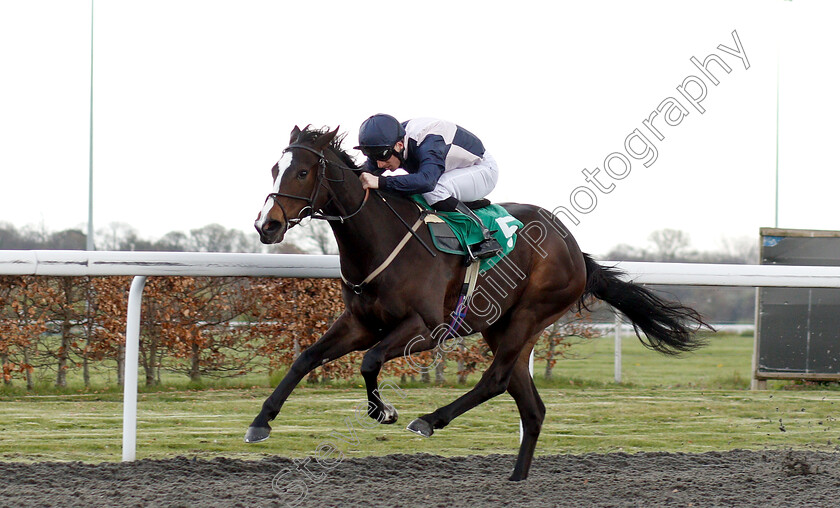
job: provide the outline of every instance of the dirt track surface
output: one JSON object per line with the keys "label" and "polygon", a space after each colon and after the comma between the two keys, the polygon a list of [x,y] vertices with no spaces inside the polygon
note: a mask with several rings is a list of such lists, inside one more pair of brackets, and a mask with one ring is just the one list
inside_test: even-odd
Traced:
{"label": "dirt track surface", "polygon": [[445,458],[431,455],[395,455],[319,462],[273,458],[255,462],[221,458],[195,461],[185,458],[165,460],[143,460],[132,463],[0,463],[0,506],[163,506],[176,507],[215,506],[405,506],[443,507],[526,506],[740,506],[785,507],[798,506],[821,507],[837,506],[840,498],[840,454],[802,451],[738,451],[697,454],[674,454],[668,453],[561,455],[537,457],[527,482],[508,482],[515,457],[500,455]]}

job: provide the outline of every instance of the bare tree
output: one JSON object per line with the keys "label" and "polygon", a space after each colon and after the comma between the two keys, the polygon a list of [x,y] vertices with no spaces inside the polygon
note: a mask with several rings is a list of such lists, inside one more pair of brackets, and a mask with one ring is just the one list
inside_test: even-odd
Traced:
{"label": "bare tree", "polygon": [[39,235],[35,234],[32,230],[26,230],[18,231],[11,223],[2,222],[0,225],[0,249],[7,250],[25,250],[43,248],[43,243]]}
{"label": "bare tree", "polygon": [[741,236],[743,237],[731,238],[725,237],[721,239],[722,252],[729,257],[737,262],[747,264],[756,264],[759,262],[758,243],[756,239],[748,236]]}
{"label": "bare tree", "polygon": [[190,230],[191,244],[191,250],[202,252],[232,252],[230,233],[227,229],[218,224],[210,224],[199,228]]}
{"label": "bare tree", "polygon": [[338,248],[331,228],[327,222],[322,220],[311,220],[307,225],[298,227],[291,230],[289,234],[292,240],[297,244],[301,246],[307,251],[323,255],[338,254]]}
{"label": "bare tree", "polygon": [[591,339],[599,336],[598,332],[592,325],[590,312],[580,312],[564,316],[544,330],[541,339],[545,338],[545,348],[535,349],[535,356],[546,360],[545,379],[552,379],[553,369],[558,359],[566,357],[566,352],[571,345],[569,338],[575,336],[584,339]]}
{"label": "bare tree", "polygon": [[649,259],[649,254],[645,249],[639,248],[626,244],[619,244],[611,249],[606,255],[606,260],[625,261],[641,261]]}
{"label": "bare tree", "polygon": [[264,248],[265,252],[269,253],[278,254],[307,254],[307,252],[297,246],[294,242],[289,241],[285,241],[279,244],[275,244],[268,246]]}
{"label": "bare tree", "polygon": [[656,246],[656,256],[659,261],[672,261],[676,259],[678,255],[690,245],[689,235],[683,231],[671,229],[663,229],[652,232],[648,239]]}
{"label": "bare tree", "polygon": [[212,224],[196,229],[190,230],[190,250],[201,252],[252,252],[254,248],[253,238],[249,239],[242,230],[234,229],[227,229],[218,224]]}
{"label": "bare tree", "polygon": [[171,231],[163,236],[158,241],[154,242],[155,250],[159,250],[173,252],[183,252],[189,249],[189,242],[190,238],[182,231]]}
{"label": "bare tree", "polygon": [[96,231],[96,245],[103,249],[112,251],[123,250],[131,243],[131,239],[137,239],[137,230],[129,224],[121,222],[111,222],[105,227]]}

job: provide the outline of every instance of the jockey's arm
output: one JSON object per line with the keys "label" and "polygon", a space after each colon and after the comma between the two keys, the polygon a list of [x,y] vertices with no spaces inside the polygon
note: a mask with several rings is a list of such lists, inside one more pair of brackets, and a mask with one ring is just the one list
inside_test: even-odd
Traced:
{"label": "jockey's arm", "polygon": [[379,188],[378,181],[378,177],[384,171],[379,168],[374,160],[367,158],[360,168],[361,171],[359,177],[362,183],[364,189],[374,189]]}
{"label": "jockey's arm", "polygon": [[437,135],[430,135],[417,147],[414,156],[418,162],[418,171],[404,175],[385,177],[379,177],[379,188],[407,195],[427,193],[434,189],[445,168],[445,161],[447,146],[442,137]]}

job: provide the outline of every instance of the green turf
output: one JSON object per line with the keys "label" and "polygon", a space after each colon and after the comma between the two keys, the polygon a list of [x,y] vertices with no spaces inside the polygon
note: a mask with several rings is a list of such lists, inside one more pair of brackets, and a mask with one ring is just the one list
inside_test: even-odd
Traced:
{"label": "green turf", "polygon": [[[537,383],[548,410],[537,453],[672,451],[692,452],[738,448],[801,448],[833,450],[840,439],[840,392],[830,387],[774,383],[769,391],[748,391],[752,337],[721,336],[713,339],[707,349],[682,358],[670,358],[643,349],[635,339],[624,339],[623,384],[613,383],[612,338],[606,338],[576,345],[570,351],[572,358],[558,362],[553,380],[542,380],[542,366],[537,364]],[[329,446],[349,457],[384,454],[424,452],[445,455],[515,453],[518,441],[518,415],[514,403],[507,393],[470,411],[427,440],[407,432],[403,427],[413,418],[452,401],[466,391],[467,387],[409,388],[389,396],[402,415],[396,426],[375,425],[363,415],[364,391],[357,383],[345,383],[330,388],[301,385],[292,395],[273,424],[271,440],[250,446],[243,442],[244,431],[270,391],[265,382],[255,388],[190,390],[163,388],[139,394],[138,458],[160,458],[180,455],[206,457],[223,456],[256,459],[271,453],[297,457],[315,454],[319,446]],[[113,461],[121,458],[122,392],[114,391],[31,394],[10,390],[0,394],[0,460],[52,460]]]}
{"label": "green turf", "polygon": [[[709,345],[694,352],[673,358],[645,349],[633,335],[622,339],[622,355],[621,384],[626,386],[653,387],[665,386],[674,388],[689,387],[736,389],[750,387],[753,336],[713,335],[707,338]],[[614,385],[614,338],[603,337],[594,340],[580,341],[569,349],[567,359],[558,362],[553,373],[561,382],[568,381],[594,386]],[[535,376],[538,380],[543,375],[545,365],[535,365]]]}

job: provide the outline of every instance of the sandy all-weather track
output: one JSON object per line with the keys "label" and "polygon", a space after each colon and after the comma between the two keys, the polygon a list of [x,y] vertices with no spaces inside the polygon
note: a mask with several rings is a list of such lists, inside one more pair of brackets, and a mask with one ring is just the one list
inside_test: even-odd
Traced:
{"label": "sandy all-weather track", "polygon": [[667,453],[560,455],[536,457],[529,480],[518,483],[506,481],[515,460],[511,455],[444,457],[425,454],[344,459],[327,471],[314,463],[277,457],[256,461],[226,459],[200,460],[181,458],[165,460],[142,460],[131,463],[0,463],[0,506],[289,506],[395,506],[454,507],[503,506],[702,506],[823,507],[836,506],[840,497],[840,453],[778,450],[736,451],[695,454]]}

